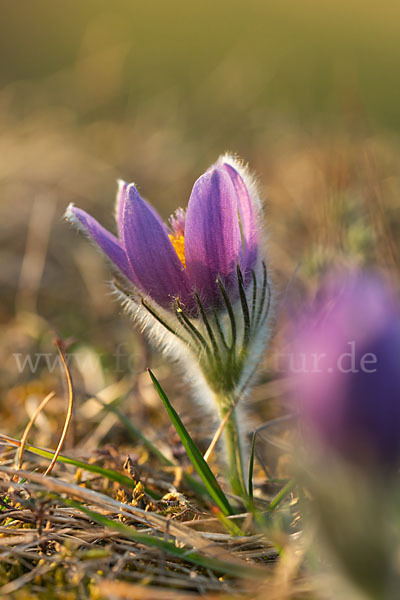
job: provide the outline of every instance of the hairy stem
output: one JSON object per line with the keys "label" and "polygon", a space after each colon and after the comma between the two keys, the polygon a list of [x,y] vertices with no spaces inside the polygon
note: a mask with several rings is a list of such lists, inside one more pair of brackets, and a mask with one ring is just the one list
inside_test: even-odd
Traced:
{"label": "hairy stem", "polygon": [[247,496],[245,481],[245,476],[243,462],[243,453],[242,442],[238,425],[235,403],[236,404],[235,398],[229,393],[225,394],[222,392],[216,396],[216,399],[221,419],[223,419],[230,413],[225,425],[224,432],[224,437],[228,466],[228,476],[232,493],[244,498]]}

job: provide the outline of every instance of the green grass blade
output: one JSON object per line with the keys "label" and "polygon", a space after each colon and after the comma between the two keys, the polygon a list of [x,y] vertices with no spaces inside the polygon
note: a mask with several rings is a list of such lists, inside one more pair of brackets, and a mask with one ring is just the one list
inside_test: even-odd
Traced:
{"label": "green grass blade", "polygon": [[140,532],[130,526],[124,524],[119,521],[115,521],[103,515],[88,508],[80,503],[70,499],[60,498],[56,499],[68,506],[78,509],[88,516],[94,521],[109,528],[118,532],[123,536],[133,541],[149,547],[154,547],[178,558],[223,574],[228,574],[237,577],[252,579],[264,580],[266,575],[261,568],[243,565],[238,562],[231,562],[204,555],[197,552],[176,546],[175,541]]}
{"label": "green grass blade", "polygon": [[231,536],[236,537],[245,535],[245,533],[234,521],[230,519],[225,515],[215,506],[212,512],[227,531]]}
{"label": "green grass blade", "polygon": [[207,490],[211,497],[220,509],[226,515],[232,515],[233,511],[225,495],[219,485],[214,475],[187,431],[158,381],[150,369],[148,369],[150,376],[157,391],[179,436],[192,463],[203,482]]}
{"label": "green grass blade", "polygon": [[[125,426],[133,441],[137,442],[138,439],[143,442],[143,445],[164,465],[177,468],[178,464],[164,455],[149,439],[145,437],[139,429],[116,407],[114,403],[106,404],[101,401],[98,397],[94,396],[94,399],[98,401],[103,407],[103,410],[113,412],[118,417],[121,423]],[[198,481],[189,474],[184,471],[183,477],[187,485],[197,494],[201,496],[208,495],[207,491],[201,482]]]}
{"label": "green grass blade", "polygon": [[107,404],[97,397],[93,396],[94,399],[101,404],[104,410],[110,412],[114,413],[125,427],[130,435],[133,441],[140,440],[147,449],[163,464],[167,466],[177,466],[174,462],[164,455],[163,452],[156,447],[119,409],[115,404],[115,402]]}
{"label": "green grass blade", "polygon": [[248,494],[251,501],[253,500],[253,475],[254,467],[255,451],[256,431],[253,431],[251,447],[251,451],[249,463],[248,480]]}
{"label": "green grass blade", "polygon": [[276,509],[278,506],[284,499],[292,490],[296,484],[295,480],[289,480],[281,489],[278,493],[270,503],[267,508],[268,511],[272,511]]}
{"label": "green grass blade", "polygon": [[[129,488],[134,489],[137,483],[130,478],[114,470],[105,468],[61,455],[59,455],[57,461],[65,464],[69,464],[83,470],[95,473],[112,481]],[[26,445],[25,449],[33,454],[38,455],[51,460],[55,453],[29,445]],[[160,499],[159,495],[146,488],[145,492],[155,499]]]}

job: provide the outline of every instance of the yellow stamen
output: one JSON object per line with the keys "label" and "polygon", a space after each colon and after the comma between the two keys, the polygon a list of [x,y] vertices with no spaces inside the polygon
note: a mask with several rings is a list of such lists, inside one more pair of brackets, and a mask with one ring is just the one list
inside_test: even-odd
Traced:
{"label": "yellow stamen", "polygon": [[179,259],[185,268],[186,268],[185,257],[184,236],[182,235],[178,235],[176,236],[172,234],[169,234],[169,237],[174,248],[177,254]]}

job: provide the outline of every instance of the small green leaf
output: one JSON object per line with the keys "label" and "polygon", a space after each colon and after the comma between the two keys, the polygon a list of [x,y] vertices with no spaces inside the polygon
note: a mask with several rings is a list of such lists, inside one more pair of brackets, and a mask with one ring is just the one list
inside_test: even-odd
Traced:
{"label": "small green leaf", "polygon": [[225,495],[219,485],[214,475],[187,431],[177,413],[173,407],[158,381],[149,368],[148,371],[158,393],[179,436],[192,463],[203,482],[208,492],[219,508],[226,515],[232,515],[233,511]]}

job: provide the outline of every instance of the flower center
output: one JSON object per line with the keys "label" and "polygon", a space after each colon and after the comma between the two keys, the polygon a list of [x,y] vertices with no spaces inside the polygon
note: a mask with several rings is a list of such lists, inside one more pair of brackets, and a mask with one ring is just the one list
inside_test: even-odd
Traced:
{"label": "flower center", "polygon": [[179,259],[184,267],[186,268],[185,256],[184,237],[183,235],[179,235],[169,234],[169,238],[177,254]]}

